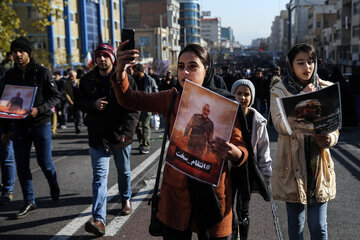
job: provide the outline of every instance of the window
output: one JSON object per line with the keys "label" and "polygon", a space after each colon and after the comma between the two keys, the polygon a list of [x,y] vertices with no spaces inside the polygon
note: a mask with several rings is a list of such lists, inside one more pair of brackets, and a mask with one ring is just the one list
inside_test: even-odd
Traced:
{"label": "window", "polygon": [[354,2],[353,9],[353,14],[355,15],[356,14],[360,14],[360,2],[356,2],[355,4]]}
{"label": "window", "polygon": [[65,42],[65,38],[62,38],[58,37],[57,40],[57,48],[65,48],[66,43]]}
{"label": "window", "polygon": [[117,3],[115,1],[113,4],[113,9],[116,10],[117,8]]}
{"label": "window", "polygon": [[316,28],[321,28],[321,22],[319,21],[317,22],[316,23]]}
{"label": "window", "polygon": [[143,52],[143,57],[145,58],[149,58],[150,57],[150,53],[148,52]]}
{"label": "window", "polygon": [[27,14],[28,18],[30,18],[35,19],[40,18],[40,14],[39,13],[34,7],[30,6],[28,6],[27,9]]}
{"label": "window", "polygon": [[149,37],[140,37],[140,42],[141,46],[148,46],[150,44],[150,40]]}
{"label": "window", "polygon": [[360,25],[356,25],[358,26],[353,26],[353,37],[360,37]]}
{"label": "window", "polygon": [[118,27],[118,23],[116,22],[114,22],[114,27],[117,31]]}
{"label": "window", "polygon": [[76,48],[76,49],[80,48],[80,39],[73,39],[71,40],[72,44],[72,48]]}

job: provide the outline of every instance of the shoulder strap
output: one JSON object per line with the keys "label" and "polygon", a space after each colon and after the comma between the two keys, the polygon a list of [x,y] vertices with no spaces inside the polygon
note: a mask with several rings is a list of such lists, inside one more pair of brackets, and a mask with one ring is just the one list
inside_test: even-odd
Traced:
{"label": "shoulder strap", "polygon": [[164,155],[165,147],[167,139],[167,135],[169,130],[170,122],[170,117],[173,110],[173,109],[178,92],[175,92],[172,97],[171,103],[168,111],[167,116],[164,134],[163,138],[162,145],[158,167],[157,171],[156,180],[153,192],[153,197],[158,194],[159,183],[161,171]]}

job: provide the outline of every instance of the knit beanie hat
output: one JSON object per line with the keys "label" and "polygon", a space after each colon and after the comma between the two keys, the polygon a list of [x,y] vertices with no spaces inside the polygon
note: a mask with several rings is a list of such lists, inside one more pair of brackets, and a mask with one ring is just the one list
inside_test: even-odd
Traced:
{"label": "knit beanie hat", "polygon": [[251,101],[249,106],[252,106],[254,104],[255,98],[255,88],[253,84],[250,80],[245,79],[241,79],[236,81],[235,81],[232,86],[231,91],[232,95],[236,95],[235,94],[236,89],[240,86],[246,86],[250,89],[251,95]]}
{"label": "knit beanie hat", "polygon": [[23,50],[28,53],[29,56],[31,56],[32,48],[31,49],[31,44],[29,40],[23,37],[17,37],[11,44],[11,52],[16,49],[19,48]]}
{"label": "knit beanie hat", "polygon": [[110,58],[113,65],[115,61],[115,55],[114,48],[109,44],[106,43],[102,43],[98,45],[95,50],[95,58],[97,54],[102,52],[107,54]]}

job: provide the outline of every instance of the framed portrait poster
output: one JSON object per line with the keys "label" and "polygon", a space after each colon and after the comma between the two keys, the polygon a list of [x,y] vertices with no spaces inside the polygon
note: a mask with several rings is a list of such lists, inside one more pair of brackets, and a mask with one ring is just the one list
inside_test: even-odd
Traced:
{"label": "framed portrait poster", "polygon": [[28,116],[29,112],[33,106],[33,104],[36,94],[37,87],[25,86],[10,85],[6,84],[2,95],[0,99],[0,118],[18,119],[22,119]]}
{"label": "framed portrait poster", "polygon": [[171,135],[166,160],[167,163],[176,169],[189,176],[204,182],[217,186],[219,182],[225,160],[223,156],[219,156],[211,151],[209,144],[215,139],[220,139],[223,141],[229,141],[231,136],[239,104],[192,82],[187,80],[184,86],[177,114]]}

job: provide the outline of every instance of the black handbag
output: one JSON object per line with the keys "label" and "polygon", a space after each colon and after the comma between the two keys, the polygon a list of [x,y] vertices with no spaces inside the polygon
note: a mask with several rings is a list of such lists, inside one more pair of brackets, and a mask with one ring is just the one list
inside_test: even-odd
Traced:
{"label": "black handbag", "polygon": [[158,218],[156,217],[158,210],[158,205],[160,197],[159,193],[158,192],[160,177],[164,154],[170,122],[170,115],[171,115],[178,92],[175,92],[172,98],[171,104],[167,114],[167,118],[165,128],[160,156],[157,172],[155,184],[152,197],[151,198],[148,203],[148,205],[151,205],[151,218],[149,227],[149,231],[150,235],[155,236],[162,236],[162,224]]}

